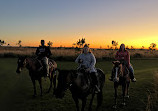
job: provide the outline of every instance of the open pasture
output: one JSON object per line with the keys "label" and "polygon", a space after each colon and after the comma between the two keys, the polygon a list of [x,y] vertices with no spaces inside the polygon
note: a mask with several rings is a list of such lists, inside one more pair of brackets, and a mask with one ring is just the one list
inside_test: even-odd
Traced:
{"label": "open pasture", "polygon": [[[43,79],[43,86],[44,94],[41,98],[40,96],[39,85],[37,85],[37,92],[38,96],[36,98],[32,98],[33,92],[33,87],[30,78],[26,69],[24,69],[20,75],[16,74],[17,60],[17,58],[1,58],[0,61],[0,110],[3,111],[75,111],[75,104],[73,100],[72,99],[70,92],[68,91],[63,99],[56,99],[53,95],[53,91],[52,91],[48,94],[45,93],[49,86],[49,80],[44,81],[46,80]],[[148,108],[152,108],[156,111],[156,107],[155,107],[150,104],[154,101],[148,97],[152,94],[150,93],[155,93],[154,88],[155,84],[154,81],[155,76],[154,76],[158,70],[158,60],[156,59],[144,60],[141,59],[137,60],[131,60],[132,65],[133,64],[135,71],[135,75],[137,79],[137,83],[131,83],[130,86],[130,97],[127,101],[127,106],[122,107],[121,104],[122,101],[121,96],[121,86],[119,89],[119,98],[118,103],[120,103],[119,108],[118,110],[123,111],[144,111],[148,109]],[[106,79],[104,87],[103,98],[104,96],[102,107],[101,105],[100,111],[113,111],[112,107],[114,103],[114,95],[113,82],[109,81],[108,79],[110,75],[112,67],[112,65],[111,61],[101,61],[96,64],[96,67],[100,68],[104,71],[106,75]],[[74,62],[62,61],[57,61],[58,67],[58,68],[63,69],[74,69],[78,66]],[[94,102],[94,103],[92,107],[94,109],[96,106],[96,99],[95,97]],[[90,97],[89,96],[88,101],[86,108],[87,110],[88,106]]]}

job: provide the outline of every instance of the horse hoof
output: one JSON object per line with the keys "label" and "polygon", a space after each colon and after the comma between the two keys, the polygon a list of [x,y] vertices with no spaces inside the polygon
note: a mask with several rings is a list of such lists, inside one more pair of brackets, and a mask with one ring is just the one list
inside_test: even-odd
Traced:
{"label": "horse hoof", "polygon": [[126,95],[125,98],[129,98],[129,95]]}
{"label": "horse hoof", "polygon": [[121,104],[124,106],[127,104],[124,102]]}

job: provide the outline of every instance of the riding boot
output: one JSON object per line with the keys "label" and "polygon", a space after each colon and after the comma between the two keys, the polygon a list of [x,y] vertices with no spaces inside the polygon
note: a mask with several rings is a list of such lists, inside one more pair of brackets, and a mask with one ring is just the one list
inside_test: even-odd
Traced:
{"label": "riding boot", "polygon": [[91,75],[92,79],[92,83],[95,89],[95,93],[99,93],[100,91],[99,87],[98,86],[98,78],[95,72],[92,72]]}
{"label": "riding boot", "polygon": [[134,76],[134,71],[132,66],[130,65],[128,69],[129,71],[129,75],[132,82],[136,82],[136,80]]}

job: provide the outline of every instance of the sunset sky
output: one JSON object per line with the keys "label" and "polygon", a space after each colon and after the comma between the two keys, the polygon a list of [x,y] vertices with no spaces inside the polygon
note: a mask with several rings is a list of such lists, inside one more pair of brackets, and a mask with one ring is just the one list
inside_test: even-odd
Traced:
{"label": "sunset sky", "polygon": [[119,44],[124,43],[130,47],[131,45],[136,48],[140,48],[143,46],[148,47],[152,43],[158,43],[158,0],[0,0],[0,39],[1,39],[14,46],[18,40],[22,40],[22,46],[38,46],[41,39],[45,39],[47,41],[45,42],[52,41],[53,45],[57,47],[61,45],[63,46],[70,47],[74,43],[80,38],[86,38],[86,42],[90,44],[91,47],[99,48],[100,46],[103,48],[107,47],[107,45],[111,45],[111,41],[114,40],[118,41]]}

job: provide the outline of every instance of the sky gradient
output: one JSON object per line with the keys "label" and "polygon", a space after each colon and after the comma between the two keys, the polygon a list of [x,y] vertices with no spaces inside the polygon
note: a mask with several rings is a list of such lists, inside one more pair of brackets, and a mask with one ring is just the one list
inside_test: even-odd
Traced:
{"label": "sky gradient", "polygon": [[0,0],[0,39],[4,40],[11,45],[15,45],[18,40],[22,40],[22,46],[38,46],[41,39],[45,39],[47,41],[45,42],[52,41],[54,46],[61,46],[59,45],[70,47],[74,43],[80,38],[86,38],[86,42],[90,44],[91,47],[99,48],[100,46],[103,48],[107,47],[107,45],[111,45],[111,41],[114,40],[118,41],[119,44],[124,43],[130,47],[131,45],[136,48],[140,48],[144,45],[146,49],[152,43],[158,43],[158,0]]}

